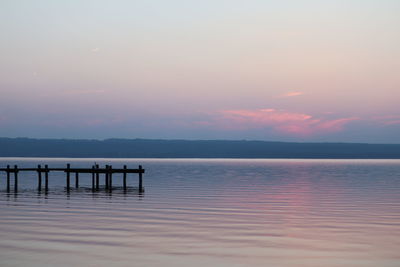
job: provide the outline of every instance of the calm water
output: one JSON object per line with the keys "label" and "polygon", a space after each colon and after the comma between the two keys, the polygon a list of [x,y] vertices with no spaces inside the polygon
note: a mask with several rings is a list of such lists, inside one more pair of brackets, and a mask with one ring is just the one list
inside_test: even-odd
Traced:
{"label": "calm water", "polygon": [[[111,164],[115,167],[127,164],[132,167],[142,164],[146,170],[144,177],[145,192],[141,194],[133,187],[126,195],[118,187],[111,193],[101,192],[93,193],[88,190],[92,178],[81,175],[81,183],[84,188],[73,190],[68,194],[64,193],[65,174],[50,174],[50,191],[47,195],[36,192],[37,176],[33,173],[20,173],[20,193],[5,193],[5,174],[1,172],[0,193],[0,266],[279,266],[329,267],[334,266],[368,266],[379,267],[400,266],[400,160],[164,160],[32,159],[0,159],[0,168],[10,163],[30,167],[46,163],[53,167],[63,167],[68,161],[74,166],[88,167],[94,163]],[[129,177],[129,186],[137,186],[137,174]],[[117,186],[122,184],[121,177],[114,175],[113,184]]]}

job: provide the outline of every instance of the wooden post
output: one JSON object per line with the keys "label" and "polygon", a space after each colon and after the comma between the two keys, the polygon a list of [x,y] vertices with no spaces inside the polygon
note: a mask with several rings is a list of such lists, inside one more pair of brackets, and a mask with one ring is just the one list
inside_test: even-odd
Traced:
{"label": "wooden post", "polygon": [[108,189],[109,188],[108,173],[108,165],[105,165],[105,189]]}
{"label": "wooden post", "polygon": [[125,164],[123,167],[124,170],[123,175],[123,189],[126,190],[127,188],[127,180],[126,182],[127,175],[126,171],[127,167]]}
{"label": "wooden post", "polygon": [[38,170],[37,168],[38,176],[38,191],[41,191],[42,183],[42,176],[41,169],[41,165],[38,165]]}
{"label": "wooden post", "polygon": [[142,167],[143,166],[139,165],[139,191],[143,191],[143,187],[142,176]]}
{"label": "wooden post", "polygon": [[47,193],[48,189],[48,175],[49,171],[48,169],[48,165],[45,165],[45,190]]}
{"label": "wooden post", "polygon": [[14,191],[17,192],[18,190],[18,169],[17,165],[14,165]]}
{"label": "wooden post", "polygon": [[95,188],[95,167],[93,164],[92,169],[92,189],[94,192]]}
{"label": "wooden post", "polygon": [[7,192],[10,192],[10,167],[11,166],[7,165]]}
{"label": "wooden post", "polygon": [[[107,182],[108,176],[107,178],[107,173],[106,172],[104,173],[105,177],[105,189],[107,189],[107,184],[108,180]],[[107,166],[106,164],[104,168],[107,169],[108,165]]]}
{"label": "wooden post", "polygon": [[75,188],[78,188],[79,186],[79,172],[76,172],[75,175]]}
{"label": "wooden post", "polygon": [[96,190],[99,190],[100,186],[100,175],[99,170],[99,166],[97,163],[96,168],[97,169],[96,176]]}
{"label": "wooden post", "polygon": [[67,191],[71,190],[70,189],[70,173],[69,168],[70,170],[70,165],[68,162],[67,166],[66,175],[67,175],[66,179],[66,183]]}
{"label": "wooden post", "polygon": [[110,186],[110,190],[112,190],[112,165],[108,166],[108,172],[109,170],[108,179],[108,185]]}

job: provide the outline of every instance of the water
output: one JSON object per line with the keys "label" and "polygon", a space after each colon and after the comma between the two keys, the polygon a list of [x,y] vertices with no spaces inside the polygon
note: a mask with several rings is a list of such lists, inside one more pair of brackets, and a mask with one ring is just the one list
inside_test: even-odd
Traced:
{"label": "water", "polygon": [[[63,167],[69,161],[73,167],[88,167],[94,163],[111,164],[116,167],[126,164],[132,167],[142,164],[146,170],[144,177],[145,192],[141,195],[136,188],[138,181],[137,175],[129,175],[130,190],[126,194],[118,187],[111,193],[101,192],[93,193],[89,190],[91,181],[90,176],[80,175],[82,187],[67,194],[64,189],[65,173],[50,173],[50,191],[47,195],[36,192],[37,178],[36,173],[20,173],[19,183],[21,189],[18,194],[5,192],[5,174],[1,174],[0,190],[0,266],[275,266],[333,267],[338,266],[378,266],[383,267],[400,266],[400,160],[173,160],[139,159],[119,160],[79,159],[0,159],[0,168],[7,164],[31,167],[41,164],[48,164],[52,167]],[[122,177],[114,175],[113,186],[122,185]]]}

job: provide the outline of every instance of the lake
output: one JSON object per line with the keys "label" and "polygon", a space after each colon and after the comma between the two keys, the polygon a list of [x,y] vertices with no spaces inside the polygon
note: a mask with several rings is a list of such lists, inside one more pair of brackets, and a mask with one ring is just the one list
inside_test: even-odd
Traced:
{"label": "lake", "polygon": [[34,167],[38,164],[47,164],[51,167],[65,167],[66,163],[71,163],[72,167],[90,167],[96,162],[102,165],[111,164],[115,168],[125,164],[134,169],[140,164],[145,168],[144,181],[145,192],[141,193],[137,190],[138,179],[137,174],[128,175],[128,184],[131,188],[125,193],[121,188],[123,178],[115,174],[112,181],[115,188],[112,192],[91,192],[91,176],[80,175],[81,189],[72,189],[68,195],[65,189],[65,173],[50,173],[50,189],[47,194],[37,192],[37,173],[19,173],[19,193],[6,193],[5,173],[0,173],[0,266],[261,266],[283,266],[326,267],[345,266],[400,267],[400,160],[326,160],[238,159],[43,159],[1,158],[0,167],[17,164],[21,167]]}

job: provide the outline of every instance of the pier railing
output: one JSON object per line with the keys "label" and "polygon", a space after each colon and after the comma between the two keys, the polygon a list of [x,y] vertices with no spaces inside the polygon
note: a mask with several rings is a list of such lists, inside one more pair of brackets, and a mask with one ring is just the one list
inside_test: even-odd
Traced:
{"label": "pier railing", "polygon": [[145,171],[141,165],[136,169],[127,168],[126,164],[121,168],[114,168],[110,165],[106,165],[102,169],[98,164],[94,165],[90,168],[71,168],[71,164],[67,164],[66,168],[49,168],[48,165],[38,165],[37,168],[20,168],[15,164],[12,168],[8,164],[6,168],[0,168],[0,172],[6,172],[6,186],[7,192],[11,192],[11,174],[14,174],[14,181],[13,188],[14,192],[18,192],[18,176],[19,172],[30,171],[37,172],[38,176],[38,184],[37,188],[40,192],[43,188],[42,181],[44,175],[44,189],[46,192],[49,188],[49,172],[66,172],[66,190],[70,192],[71,186],[71,174],[75,174],[75,188],[79,188],[79,174],[84,173],[92,174],[92,190],[95,191],[100,189],[100,174],[104,174],[104,186],[106,190],[113,190],[113,174],[122,174],[123,180],[122,188],[127,191],[127,174],[136,173],[139,175],[139,191],[143,192],[143,175]]}

